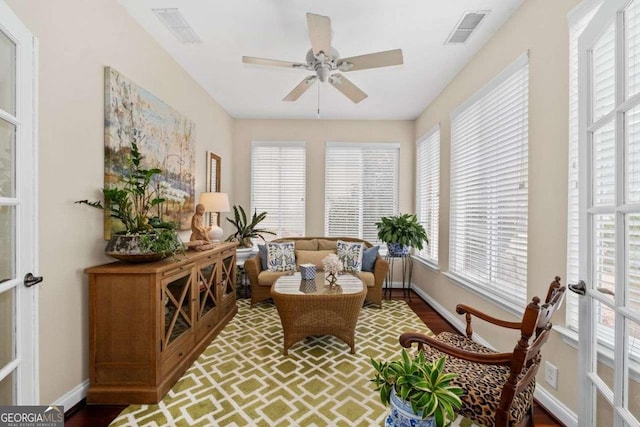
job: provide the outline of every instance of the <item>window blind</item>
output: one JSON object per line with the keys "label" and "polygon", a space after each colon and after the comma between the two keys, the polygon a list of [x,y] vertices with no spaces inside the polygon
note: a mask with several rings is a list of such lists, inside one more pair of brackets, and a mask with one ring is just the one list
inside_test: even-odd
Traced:
{"label": "window blind", "polygon": [[527,291],[528,152],[528,55],[525,54],[452,113],[451,163],[450,274],[465,284],[503,306],[520,311],[526,305]]}
{"label": "window blind", "polygon": [[416,211],[419,222],[424,226],[429,238],[429,245],[426,245],[417,255],[429,260],[437,264],[438,260],[439,203],[440,147],[440,130],[438,124],[434,129],[430,130],[417,144],[416,157]]}
{"label": "window blind", "polygon": [[[578,89],[578,39],[592,18],[599,7],[600,2],[592,2],[586,6],[579,7],[569,16],[569,105],[568,180],[567,267],[565,284],[577,283],[579,279],[579,176],[578,155],[579,147],[578,143],[579,137],[578,120],[579,116]],[[578,296],[571,292],[567,292],[566,326],[578,330]]]}
{"label": "window blind", "polygon": [[341,143],[327,142],[326,147],[325,170],[325,236],[348,236],[361,238],[373,243],[378,241],[376,223],[381,217],[398,214],[398,206],[399,144],[391,143]]}
{"label": "window blind", "polygon": [[279,237],[288,236],[305,236],[306,149],[304,143],[296,142],[259,142],[255,141],[252,145],[251,170],[251,216],[256,209],[258,213],[267,211],[266,219],[258,227],[274,231]]}

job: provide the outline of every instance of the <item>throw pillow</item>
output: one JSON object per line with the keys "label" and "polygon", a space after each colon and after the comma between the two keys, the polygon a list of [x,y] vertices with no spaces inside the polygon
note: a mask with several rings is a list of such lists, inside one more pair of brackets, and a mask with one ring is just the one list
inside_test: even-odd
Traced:
{"label": "throw pillow", "polygon": [[286,243],[267,243],[267,262],[269,271],[295,271],[296,266],[295,263],[295,245],[291,241]]}
{"label": "throw pillow", "polygon": [[362,261],[362,271],[373,272],[375,263],[379,250],[379,246],[375,246],[365,250],[363,254]]}
{"label": "throw pillow", "polygon": [[362,263],[362,258],[364,250],[364,243],[358,242],[346,242],[339,240],[337,242],[337,253],[338,257],[342,263],[345,271],[350,272],[357,272],[361,271]]}
{"label": "throw pillow", "polygon": [[264,271],[268,269],[268,261],[267,263],[268,254],[267,250],[266,245],[258,245],[259,254],[261,262],[261,270]]}

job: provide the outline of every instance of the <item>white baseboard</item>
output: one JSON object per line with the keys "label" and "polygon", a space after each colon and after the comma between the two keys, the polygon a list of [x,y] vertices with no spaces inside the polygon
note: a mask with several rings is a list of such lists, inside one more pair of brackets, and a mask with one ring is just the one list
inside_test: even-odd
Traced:
{"label": "white baseboard", "polygon": [[[541,386],[537,383],[534,394],[535,399],[560,421],[568,427],[578,427],[577,415],[565,405]],[[436,311],[464,335],[467,324],[456,314],[450,312],[422,289],[412,283],[411,288]],[[475,341],[489,348],[493,348],[486,340],[474,333],[473,337]]]}
{"label": "white baseboard", "polygon": [[537,383],[534,393],[535,399],[549,412],[552,414],[567,427],[578,427],[578,423],[577,414],[572,411],[565,405]]}
{"label": "white baseboard", "polygon": [[57,399],[53,404],[64,407],[65,411],[67,411],[79,403],[83,399],[86,397],[89,384],[89,380],[87,379],[82,383],[75,387],[71,390],[62,396]]}

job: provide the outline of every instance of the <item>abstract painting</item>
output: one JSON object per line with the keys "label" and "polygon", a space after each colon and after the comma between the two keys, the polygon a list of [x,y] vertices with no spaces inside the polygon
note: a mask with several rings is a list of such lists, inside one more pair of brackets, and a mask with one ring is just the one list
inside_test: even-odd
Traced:
{"label": "abstract painting", "polygon": [[[126,170],[132,141],[137,143],[140,152],[143,156],[142,165],[145,169],[156,168],[163,170],[153,182],[155,192],[166,201],[154,208],[154,215],[162,220],[176,223],[180,230],[190,229],[190,219],[194,209],[195,191],[195,124],[151,93],[130,80],[111,67],[105,67],[105,171],[104,182],[105,188],[112,188],[119,184],[120,178]],[[105,219],[105,238],[118,229],[118,225],[113,221]]]}

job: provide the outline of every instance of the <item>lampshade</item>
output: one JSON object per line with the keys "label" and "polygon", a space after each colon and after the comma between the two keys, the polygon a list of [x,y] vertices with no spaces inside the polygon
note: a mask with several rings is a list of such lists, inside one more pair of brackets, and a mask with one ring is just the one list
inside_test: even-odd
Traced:
{"label": "lampshade", "polygon": [[200,195],[199,203],[205,206],[205,212],[230,212],[230,206],[228,197],[227,193],[215,192],[205,192]]}

